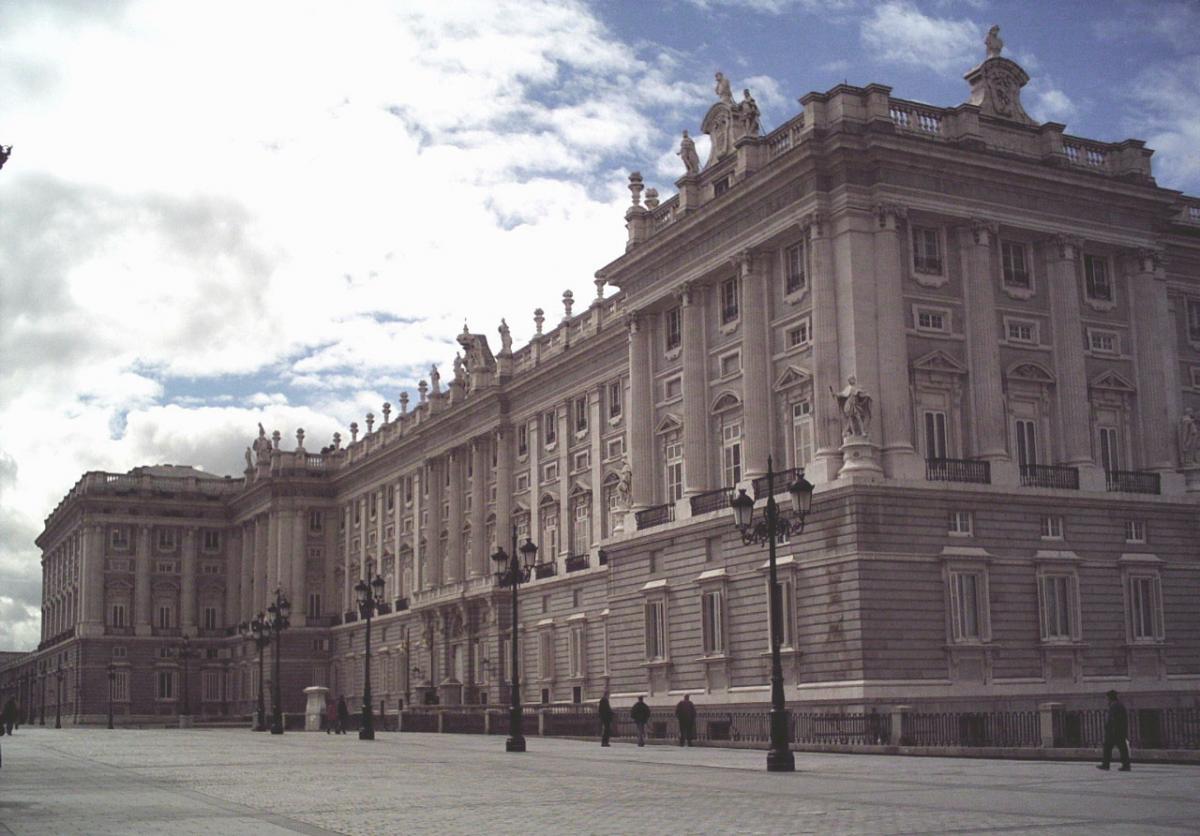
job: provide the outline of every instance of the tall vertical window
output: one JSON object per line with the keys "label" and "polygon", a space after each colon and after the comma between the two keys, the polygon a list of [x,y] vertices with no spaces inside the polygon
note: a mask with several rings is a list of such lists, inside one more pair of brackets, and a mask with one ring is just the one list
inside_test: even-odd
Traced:
{"label": "tall vertical window", "polygon": [[163,628],[173,628],[172,609],[171,605],[160,605],[158,609],[158,627]]}
{"label": "tall vertical window", "polygon": [[1042,639],[1046,641],[1070,641],[1076,637],[1077,628],[1075,612],[1076,604],[1075,577],[1068,574],[1044,574],[1039,579],[1039,593],[1041,612],[1041,629]]}
{"label": "tall vertical window", "polygon": [[942,270],[942,261],[939,232],[935,229],[917,226],[912,226],[913,269],[917,272],[928,274],[940,274]]}
{"label": "tall vertical window", "polygon": [[546,505],[541,507],[542,517],[542,546],[544,550],[545,562],[552,562],[559,551],[559,516],[557,506]]}
{"label": "tall vertical window", "polygon": [[554,646],[554,634],[548,630],[543,630],[538,635],[538,670],[539,678],[545,680],[553,678],[555,669]]}
{"label": "tall vertical window", "polygon": [[1019,419],[1015,421],[1016,445],[1018,464],[1024,466],[1036,465],[1038,461],[1036,424],[1033,420]]}
{"label": "tall vertical window", "polygon": [[1101,426],[1098,430],[1100,456],[1102,465],[1105,471],[1115,471],[1120,470],[1120,461],[1118,441],[1118,433],[1116,428]]}
{"label": "tall vertical window", "polygon": [[1001,255],[1003,282],[1005,286],[1022,289],[1030,289],[1032,284],[1026,258],[1026,248],[1024,244],[1010,241],[1001,241]]}
{"label": "tall vertical window", "polygon": [[702,633],[703,651],[704,655],[714,655],[723,653],[725,649],[722,620],[722,594],[720,590],[711,590],[702,593],[701,600]]}
{"label": "tall vertical window", "polygon": [[320,592],[310,592],[308,595],[308,615],[312,617],[320,617],[322,614],[322,601]]}
{"label": "tall vertical window", "polygon": [[549,446],[555,443],[556,439],[557,425],[557,420],[555,411],[551,410],[543,414],[543,438],[545,445]]}
{"label": "tall vertical window", "polygon": [[156,698],[162,700],[170,700],[175,698],[176,689],[175,686],[175,671],[162,670],[157,673],[157,687]]}
{"label": "tall vertical window", "polygon": [[126,606],[122,603],[117,604],[112,604],[110,608],[110,626],[121,628],[126,627]]}
{"label": "tall vertical window", "polygon": [[208,670],[203,672],[202,677],[202,700],[206,702],[220,702],[222,699],[221,677],[223,672],[216,670]]}
{"label": "tall vertical window", "polygon": [[1133,641],[1145,642],[1158,641],[1164,637],[1161,612],[1161,589],[1158,575],[1136,574],[1129,577],[1130,622]]}
{"label": "tall vertical window", "polygon": [[1084,254],[1085,292],[1089,299],[1101,301],[1113,301],[1113,288],[1106,258],[1088,254]]}
{"label": "tall vertical window", "polygon": [[683,461],[682,444],[677,433],[673,433],[665,440],[665,476],[666,496],[667,502],[675,502],[683,497]]}
{"label": "tall vertical window", "polygon": [[323,512],[316,510],[312,510],[309,514],[309,532],[318,533],[323,530]]}
{"label": "tall vertical window", "polygon": [[395,506],[395,485],[388,485],[386,489],[386,509],[389,511],[393,510]]}
{"label": "tall vertical window", "polygon": [[203,608],[202,622],[204,630],[214,630],[218,629],[218,615],[217,608],[212,606],[207,606]]}
{"label": "tall vertical window", "polygon": [[518,444],[518,455],[523,456],[528,453],[528,426],[523,423],[518,428],[517,434]]}
{"label": "tall vertical window", "polygon": [[681,345],[681,311],[679,307],[674,307],[665,312],[664,317],[664,328],[665,350],[669,352],[677,348]]}
{"label": "tall vertical window", "polygon": [[943,459],[948,457],[947,434],[947,426],[946,413],[939,411],[925,411],[924,416],[924,427],[925,453],[927,459]]}
{"label": "tall vertical window", "polygon": [[585,433],[588,429],[588,400],[586,396],[581,396],[574,399],[574,424],[576,433]]}
{"label": "tall vertical window", "polygon": [[811,411],[811,403],[807,400],[792,403],[791,410],[791,422],[793,449],[793,467],[804,467],[812,460],[813,452],[813,427]]}
{"label": "tall vertical window", "polygon": [[129,700],[129,673],[128,669],[117,669],[113,681],[112,695],[115,702],[125,702]]}
{"label": "tall vertical window", "polygon": [[722,428],[722,441],[724,484],[727,488],[734,486],[742,479],[742,429],[740,421],[733,421],[725,424]]}
{"label": "tall vertical window", "polygon": [[583,624],[573,624],[570,628],[568,635],[570,676],[574,678],[584,677],[586,668],[586,652],[585,629]]}
{"label": "tall vertical window", "polygon": [[780,609],[780,641],[781,647],[795,647],[795,615],[796,609],[794,580],[790,578],[780,578],[777,583]]}
{"label": "tall vertical window", "polygon": [[736,321],[740,316],[739,299],[739,280],[735,277],[722,282],[720,286],[721,312],[721,323],[726,324]]}
{"label": "tall vertical window", "polygon": [[617,380],[608,384],[607,392],[608,396],[608,413],[610,419],[618,419],[622,415],[623,403],[623,393],[621,380]]}
{"label": "tall vertical window", "polygon": [[220,532],[215,530],[205,530],[203,536],[203,546],[205,551],[218,551],[221,546],[221,541]]}
{"label": "tall vertical window", "polygon": [[791,294],[804,290],[807,286],[807,281],[805,251],[805,245],[803,241],[785,250],[785,294]]}
{"label": "tall vertical window", "polygon": [[666,659],[665,602],[661,600],[647,601],[644,606],[645,636],[645,655],[647,662]]}
{"label": "tall vertical window", "polygon": [[983,582],[982,573],[971,571],[954,571],[950,573],[952,635],[955,642],[972,641],[979,641],[984,638],[982,609],[984,604],[982,598]]}
{"label": "tall vertical window", "polygon": [[373,521],[377,518],[377,496],[373,491],[369,497],[368,503],[369,505],[369,519]]}
{"label": "tall vertical window", "polygon": [[1186,302],[1186,317],[1188,340],[1195,342],[1200,342],[1200,299],[1188,299]]}
{"label": "tall vertical window", "polygon": [[590,497],[585,496],[576,500],[573,508],[572,547],[572,553],[577,555],[586,553],[590,546],[591,530],[591,514]]}

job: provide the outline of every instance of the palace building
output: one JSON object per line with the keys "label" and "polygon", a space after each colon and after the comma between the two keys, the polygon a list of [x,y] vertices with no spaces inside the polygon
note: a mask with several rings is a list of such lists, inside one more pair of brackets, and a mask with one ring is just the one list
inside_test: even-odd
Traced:
{"label": "palace building", "polygon": [[521,588],[518,640],[527,702],[592,702],[607,688],[619,702],[644,693],[650,703],[765,704],[769,699],[766,547],[744,544],[729,505],[740,488],[765,507],[769,461],[780,501],[800,470],[817,487],[805,529],[779,545],[785,695],[792,705],[1030,708],[1044,700],[1089,700],[1113,686],[1148,705],[1193,704],[1200,677],[1200,271],[1200,200],[1157,185],[1142,141],[1093,142],[1032,120],[1020,105],[1027,74],[995,45],[967,75],[969,101],[946,109],[897,98],[888,86],[841,86],[801,98],[802,112],[764,135],[753,98],[734,99],[723,76],[700,128],[712,141],[703,163],[686,134],[679,151],[687,170],[667,200],[631,173],[627,250],[596,272],[596,297],[584,307],[564,293],[562,319],[535,311],[536,336],[515,350],[503,324],[497,343],[465,329],[452,380],[432,379],[319,452],[259,429],[242,476],[220,478],[178,465],[84,474],[49,516],[38,542],[43,554],[43,640],[37,651],[0,668],[0,691],[78,722],[102,722],[112,689],[119,719],[134,723],[179,713],[185,663],[175,653],[183,635],[200,651],[186,680],[194,715],[249,716],[259,687],[256,651],[237,631],[283,589],[293,607],[279,657],[285,710],[302,711],[305,686],[325,685],[355,706],[363,690],[364,625],[356,610],[354,583],[382,576],[388,611],[372,619],[375,702],[501,703],[509,699],[510,590],[496,585],[490,555],[515,535],[538,546],[534,578]]}

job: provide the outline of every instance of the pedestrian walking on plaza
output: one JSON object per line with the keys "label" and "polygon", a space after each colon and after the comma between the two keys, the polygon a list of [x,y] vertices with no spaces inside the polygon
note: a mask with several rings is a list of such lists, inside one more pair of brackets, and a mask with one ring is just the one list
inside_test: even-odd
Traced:
{"label": "pedestrian walking on plaza", "polygon": [[327,696],[324,712],[324,720],[325,730],[327,734],[332,733],[336,728],[338,716],[337,707],[332,698]]}
{"label": "pedestrian walking on plaza", "polygon": [[683,698],[676,706],[675,713],[679,727],[679,746],[691,746],[695,737],[696,711],[695,704],[690,701],[690,695],[685,694]]}
{"label": "pedestrian walking on plaza", "polygon": [[337,713],[337,725],[336,734],[345,734],[349,719],[349,711],[344,696],[339,696],[336,709]]}
{"label": "pedestrian walking on plaza", "polygon": [[5,733],[11,736],[18,718],[18,709],[15,700],[11,697],[5,702],[0,718],[0,732]]}
{"label": "pedestrian walking on plaza", "polygon": [[1116,690],[1109,690],[1107,694],[1108,704],[1103,745],[1102,762],[1097,768],[1109,771],[1112,752],[1114,746],[1118,749],[1121,756],[1121,764],[1120,771],[1131,771],[1131,765],[1127,739],[1128,729],[1128,717],[1126,709],[1119,699]]}
{"label": "pedestrian walking on plaza", "polygon": [[602,732],[602,739],[601,744],[604,748],[610,746],[611,727],[614,717],[614,713],[609,700],[609,692],[605,690],[600,700],[598,709]]}
{"label": "pedestrian walking on plaza", "polygon": [[637,746],[645,746],[645,728],[650,716],[650,708],[644,701],[644,696],[639,696],[636,703],[631,709],[631,717],[635,724],[637,739]]}

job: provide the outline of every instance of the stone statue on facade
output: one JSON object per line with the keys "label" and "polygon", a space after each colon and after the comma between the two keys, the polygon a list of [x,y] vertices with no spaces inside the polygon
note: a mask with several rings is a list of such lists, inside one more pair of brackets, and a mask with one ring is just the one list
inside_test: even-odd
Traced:
{"label": "stone statue on facade", "polygon": [[430,373],[430,381],[431,393],[435,395],[441,393],[440,380],[440,373],[436,365],[432,365]]}
{"label": "stone statue on facade", "polygon": [[618,480],[616,488],[618,502],[621,508],[627,509],[631,507],[632,501],[632,484],[633,472],[628,457],[624,457],[618,475]]}
{"label": "stone statue on facade", "polygon": [[510,355],[512,351],[512,339],[509,327],[503,317],[499,327],[499,333],[501,341],[501,354],[506,355]]}
{"label": "stone statue on facade", "polygon": [[1178,439],[1181,465],[1185,467],[1200,464],[1200,426],[1197,422],[1193,408],[1186,408],[1180,421]]}
{"label": "stone statue on facade", "polygon": [[747,87],[743,92],[744,97],[739,106],[742,119],[746,127],[746,134],[752,136],[758,136],[761,130],[760,115],[760,111],[755,100]]}
{"label": "stone statue on facade", "polygon": [[837,403],[843,417],[843,436],[865,437],[869,434],[872,399],[862,388],[857,385],[855,376],[850,376],[846,385],[841,392],[835,392],[830,386],[830,391]]}
{"label": "stone statue on facade", "polygon": [[715,91],[719,99],[728,104],[733,104],[733,99],[729,80],[724,76],[722,72],[718,71],[715,74]]}
{"label": "stone statue on facade", "polygon": [[253,469],[253,456],[251,447],[248,446],[245,451],[246,470]]}
{"label": "stone statue on facade", "polygon": [[986,57],[989,58],[1000,57],[1004,44],[999,34],[1000,29],[1000,25],[993,25],[990,29],[985,39]]}
{"label": "stone statue on facade", "polygon": [[265,463],[269,462],[272,448],[271,442],[267,435],[261,421],[258,425],[259,435],[254,441],[252,447],[255,457],[257,463]]}
{"label": "stone statue on facade", "polygon": [[700,161],[696,150],[694,141],[689,135],[687,130],[683,130],[682,136],[677,154],[684,163],[687,175],[694,175],[699,173],[700,169]]}

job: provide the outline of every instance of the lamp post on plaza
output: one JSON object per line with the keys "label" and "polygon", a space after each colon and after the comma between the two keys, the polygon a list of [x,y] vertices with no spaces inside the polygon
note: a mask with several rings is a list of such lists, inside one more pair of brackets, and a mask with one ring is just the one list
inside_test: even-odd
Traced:
{"label": "lamp post on plaza", "polygon": [[526,743],[522,728],[522,708],[520,692],[518,664],[518,589],[520,584],[529,581],[536,558],[537,547],[527,536],[525,544],[517,548],[517,529],[513,526],[511,555],[500,548],[491,556],[496,565],[496,577],[500,586],[512,586],[512,617],[511,632],[512,660],[510,722],[510,733],[506,743],[506,752],[526,752]]}
{"label": "lamp post on plaza", "polygon": [[780,654],[782,626],[780,592],[777,582],[776,543],[778,537],[800,535],[803,531],[806,518],[811,508],[813,487],[804,477],[801,469],[796,480],[788,488],[792,505],[792,519],[781,515],[774,499],[774,477],[772,457],[768,457],[767,483],[768,491],[765,520],[756,523],[753,519],[754,502],[742,488],[737,497],[731,500],[736,525],[745,545],[769,543],[769,606],[771,661],[771,687],[772,707],[770,711],[771,743],[767,758],[767,771],[795,771],[794,755],[790,750],[788,714],[785,703],[782,669]]}
{"label": "lamp post on plaza", "polygon": [[274,640],[273,713],[270,733],[276,735],[284,733],[283,714],[282,710],[280,673],[281,641],[281,632],[289,627],[290,603],[280,588],[276,590],[274,602],[268,607],[270,630]]}
{"label": "lamp post on plaza", "polygon": [[56,682],[56,699],[55,706],[56,710],[55,725],[55,729],[61,729],[61,707],[63,696],[63,683],[65,675],[62,666],[61,659],[58,668],[55,674]]}
{"label": "lamp post on plaza", "polygon": [[364,668],[364,683],[362,713],[362,718],[359,734],[359,740],[374,740],[374,732],[371,696],[370,662],[371,654],[371,620],[373,615],[383,607],[385,582],[378,574],[369,584],[362,579],[357,582],[355,589],[360,614],[366,621]]}
{"label": "lamp post on plaza", "polygon": [[258,684],[257,699],[254,722],[252,727],[252,731],[261,732],[267,730],[265,713],[264,696],[264,659],[263,650],[271,642],[270,627],[263,614],[259,612],[251,622],[242,622],[238,628],[243,638],[254,642],[258,653]]}
{"label": "lamp post on plaza", "polygon": [[108,689],[108,718],[107,729],[114,729],[114,692],[116,672],[114,664],[110,663],[107,667]]}
{"label": "lamp post on plaza", "polygon": [[44,669],[38,676],[40,695],[40,707],[39,726],[45,726],[46,712],[46,681],[49,675]]}
{"label": "lamp post on plaza", "polygon": [[183,666],[182,711],[180,718],[180,726],[190,723],[191,714],[190,707],[189,664],[191,659],[200,657],[200,650],[191,646],[189,637],[184,636],[180,644],[175,650],[175,654],[181,661]]}

